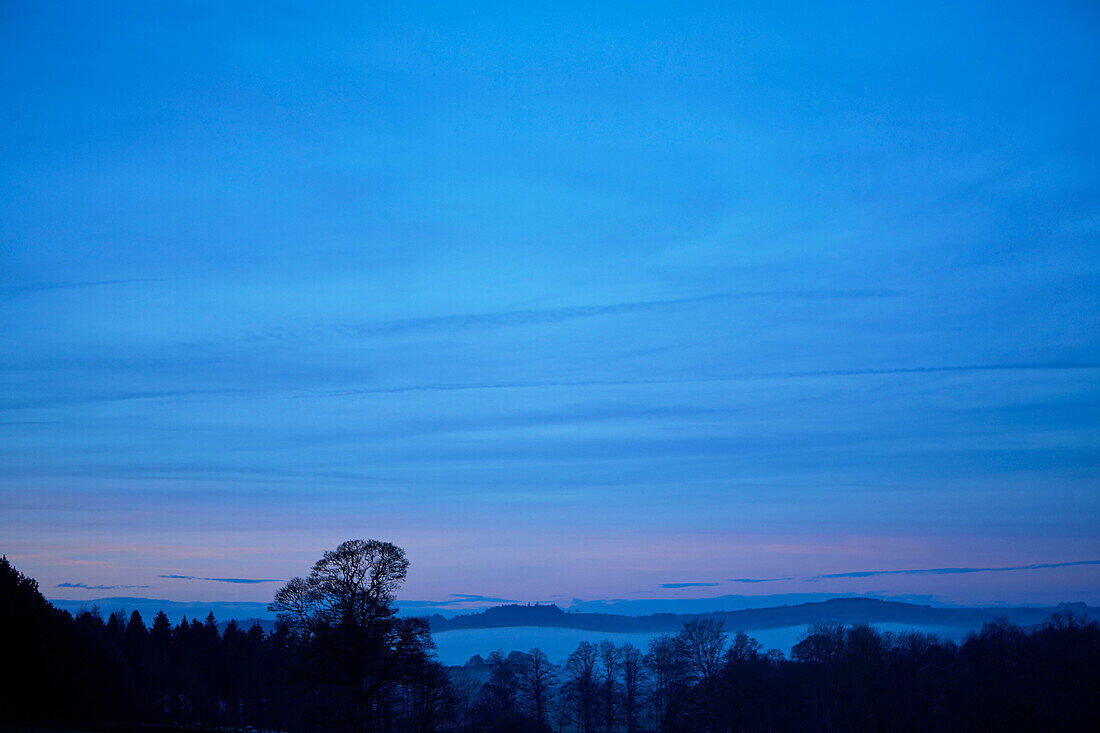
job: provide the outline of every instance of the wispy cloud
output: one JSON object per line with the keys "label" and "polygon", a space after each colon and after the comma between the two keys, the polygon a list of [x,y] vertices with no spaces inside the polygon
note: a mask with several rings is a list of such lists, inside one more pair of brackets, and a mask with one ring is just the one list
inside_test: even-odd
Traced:
{"label": "wispy cloud", "polygon": [[518,601],[511,599],[497,598],[474,594],[463,594],[453,593],[449,596],[457,600],[454,602],[483,602],[506,603],[517,603]]}
{"label": "wispy cloud", "polygon": [[79,582],[75,583],[69,582],[64,582],[56,585],[55,588],[71,588],[93,590],[137,589],[150,587],[147,585],[91,585]]}
{"label": "wispy cloud", "polygon": [[17,285],[0,286],[0,299],[8,299],[23,295],[60,290],[64,290],[97,287],[126,284],[150,281],[145,279],[115,279],[111,280],[67,281],[28,283]]}
{"label": "wispy cloud", "polygon": [[827,369],[797,371],[771,371],[696,378],[663,378],[592,380],[525,380],[472,383],[443,383],[324,391],[295,395],[304,398],[326,398],[376,394],[397,394],[415,392],[442,392],[575,387],[601,387],[722,383],[748,381],[845,377],[1015,371],[1067,371],[1100,369],[1100,362],[1037,362],[1033,363],[1001,363],[879,368]]}
{"label": "wispy cloud", "polygon": [[181,575],[160,575],[159,578],[195,581],[207,581],[238,584],[254,584],[274,582],[283,582],[279,579],[263,579],[241,578],[220,578],[204,577]]}
{"label": "wispy cloud", "polygon": [[448,608],[470,603],[502,604],[507,603],[518,603],[518,600],[471,594],[451,593],[449,600],[434,601],[422,600],[398,600],[398,606],[405,609],[414,608]]}
{"label": "wispy cloud", "polygon": [[217,396],[237,396],[249,394],[241,390],[229,389],[184,389],[180,390],[162,390],[126,391],[87,395],[13,399],[0,401],[0,410],[34,409],[132,401]]}
{"label": "wispy cloud", "polygon": [[[792,576],[769,578],[731,578],[728,582],[747,584],[765,583],[796,580],[813,581],[832,579],[875,577],[889,575],[946,575],[991,572],[1001,572],[1048,569],[1079,566],[1100,565],[1100,560],[1087,560],[1058,563],[1045,563],[1015,566],[993,567],[953,567],[887,570],[853,571],[809,576],[798,578]],[[659,586],[663,588],[676,588],[719,585],[715,583],[670,583]]]}
{"label": "wispy cloud", "polygon": [[618,302],[605,304],[550,307],[475,313],[465,313],[371,322],[322,325],[309,330],[290,328],[272,328],[247,336],[243,336],[241,340],[296,340],[307,336],[311,338],[321,333],[341,334],[358,337],[392,336],[411,335],[443,331],[451,333],[457,330],[476,330],[561,323],[572,320],[637,313],[721,301],[779,299],[818,300],[884,298],[896,295],[894,291],[878,289],[789,289],[715,293],[692,297]]}
{"label": "wispy cloud", "polygon": [[953,567],[914,569],[862,571],[857,571],[809,576],[806,580],[818,580],[842,578],[859,578],[889,575],[942,575],[1033,570],[1092,565],[1100,565],[1100,560],[1090,560],[1058,563],[1046,563],[1016,566],[994,567]]}
{"label": "wispy cloud", "polygon": [[719,583],[709,582],[685,582],[681,583],[667,583],[659,585],[661,588],[672,589],[694,587],[711,587],[719,585]]}
{"label": "wispy cloud", "polygon": [[1100,370],[1100,362],[1053,362],[1016,362],[973,364],[901,366],[897,367],[748,372],[707,377],[661,377],[633,379],[517,380],[498,380],[482,382],[428,383],[300,391],[289,389],[198,388],[162,390],[115,391],[92,394],[55,395],[11,398],[0,401],[0,410],[23,410],[138,401],[273,397],[287,399],[326,399],[373,395],[396,395],[412,393],[434,393],[575,388],[579,389],[677,385],[698,385],[781,380],[803,380],[884,376],[927,375],[947,373],[1019,372],[1034,371],[1081,371]]}

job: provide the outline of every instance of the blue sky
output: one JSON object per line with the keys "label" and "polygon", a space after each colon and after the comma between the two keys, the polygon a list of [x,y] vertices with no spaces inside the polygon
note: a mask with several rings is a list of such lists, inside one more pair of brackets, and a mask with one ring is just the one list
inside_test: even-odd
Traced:
{"label": "blue sky", "polygon": [[[442,602],[459,594],[529,600],[810,592],[922,593],[957,602],[1100,600],[1100,572],[1094,564],[974,574],[874,574],[892,570],[1050,565],[1100,559],[1100,12],[1092,2],[786,4],[774,3],[418,6],[175,3],[7,4],[0,11],[0,529],[4,552],[59,597],[96,597],[90,586],[147,586],[150,598],[265,601],[277,584],[218,582],[302,575],[321,552],[352,536],[393,540],[411,553],[408,597]],[[730,578],[785,579],[749,586]]]}

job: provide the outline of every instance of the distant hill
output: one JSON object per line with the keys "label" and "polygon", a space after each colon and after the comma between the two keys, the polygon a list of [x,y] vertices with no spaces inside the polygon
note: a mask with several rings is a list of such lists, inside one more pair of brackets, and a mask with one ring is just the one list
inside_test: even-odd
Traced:
{"label": "distant hill", "polygon": [[606,632],[676,632],[685,621],[695,618],[711,618],[723,620],[729,630],[754,630],[825,623],[870,624],[892,623],[965,628],[978,628],[986,622],[1003,617],[1019,625],[1031,625],[1041,622],[1057,611],[1072,611],[1100,619],[1100,609],[1081,603],[1064,603],[1054,607],[1020,607],[946,608],[867,598],[836,598],[825,601],[765,608],[697,614],[655,614],[643,616],[629,616],[599,613],[569,613],[554,605],[504,605],[448,619],[438,615],[430,617],[433,633],[453,630],[516,627],[551,627]]}
{"label": "distant hill", "polygon": [[[436,614],[429,617],[434,633],[462,629],[484,629],[518,627],[548,627],[600,632],[673,633],[686,621],[695,618],[716,618],[725,621],[727,630],[758,630],[825,623],[861,624],[900,624],[977,629],[985,622],[1002,617],[1023,626],[1040,623],[1056,611],[1070,610],[1100,620],[1100,608],[1080,603],[1065,603],[1052,607],[942,607],[862,597],[848,597],[789,605],[704,613],[661,613],[642,615],[566,611],[555,605],[502,605],[449,618]],[[104,615],[121,608],[140,611],[147,624],[163,608],[174,624],[183,616],[205,618],[207,613],[214,612],[222,627],[232,618],[246,628],[256,621],[268,631],[276,624],[265,604],[248,602],[190,603],[145,598],[116,597],[84,601],[51,600],[52,605],[74,612],[98,606]]]}
{"label": "distant hill", "polygon": [[96,608],[105,616],[122,609],[127,613],[136,610],[140,613],[147,624],[151,623],[157,612],[163,610],[174,625],[183,617],[204,619],[209,613],[214,613],[219,622],[237,618],[239,625],[243,619],[274,619],[274,614],[267,612],[267,602],[224,601],[218,602],[185,602],[139,597],[124,597],[120,596],[83,600],[75,600],[51,598],[50,602],[54,607],[63,609],[75,614]]}

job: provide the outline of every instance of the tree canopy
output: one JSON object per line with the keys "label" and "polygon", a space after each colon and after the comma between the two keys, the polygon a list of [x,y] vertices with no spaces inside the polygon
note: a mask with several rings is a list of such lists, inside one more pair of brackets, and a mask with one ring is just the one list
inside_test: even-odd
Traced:
{"label": "tree canopy", "polygon": [[381,622],[395,614],[394,594],[406,576],[409,564],[404,550],[389,542],[357,539],[343,542],[334,550],[325,552],[306,578],[294,577],[278,591],[269,607],[296,637],[304,640],[320,638],[339,630],[355,633],[369,633]]}

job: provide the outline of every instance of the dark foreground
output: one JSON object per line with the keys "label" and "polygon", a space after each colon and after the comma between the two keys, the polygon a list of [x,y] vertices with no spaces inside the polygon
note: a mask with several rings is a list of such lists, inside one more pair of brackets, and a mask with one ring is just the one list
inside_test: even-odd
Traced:
{"label": "dark foreground", "polygon": [[688,621],[676,634],[656,639],[645,651],[627,646],[581,644],[563,666],[552,665],[539,650],[473,659],[465,667],[445,668],[434,660],[426,622],[419,619],[382,619],[384,633],[358,652],[373,664],[358,684],[372,686],[372,695],[352,696],[341,682],[340,655],[323,645],[346,643],[338,637],[301,640],[281,627],[268,634],[258,626],[243,630],[231,622],[221,633],[213,617],[173,625],[160,613],[148,627],[137,612],[127,618],[86,613],[74,617],[51,607],[33,582],[4,561],[0,562],[0,728],[30,731],[35,724],[68,725],[67,730],[176,733],[181,730],[254,729],[296,731],[354,730],[393,733],[429,731],[703,731],[1100,731],[1100,625],[1067,611],[1027,629],[1004,622],[991,623],[959,645],[921,634],[889,635],[868,627],[818,626],[787,657],[763,650],[745,634],[728,635],[719,621]]}

